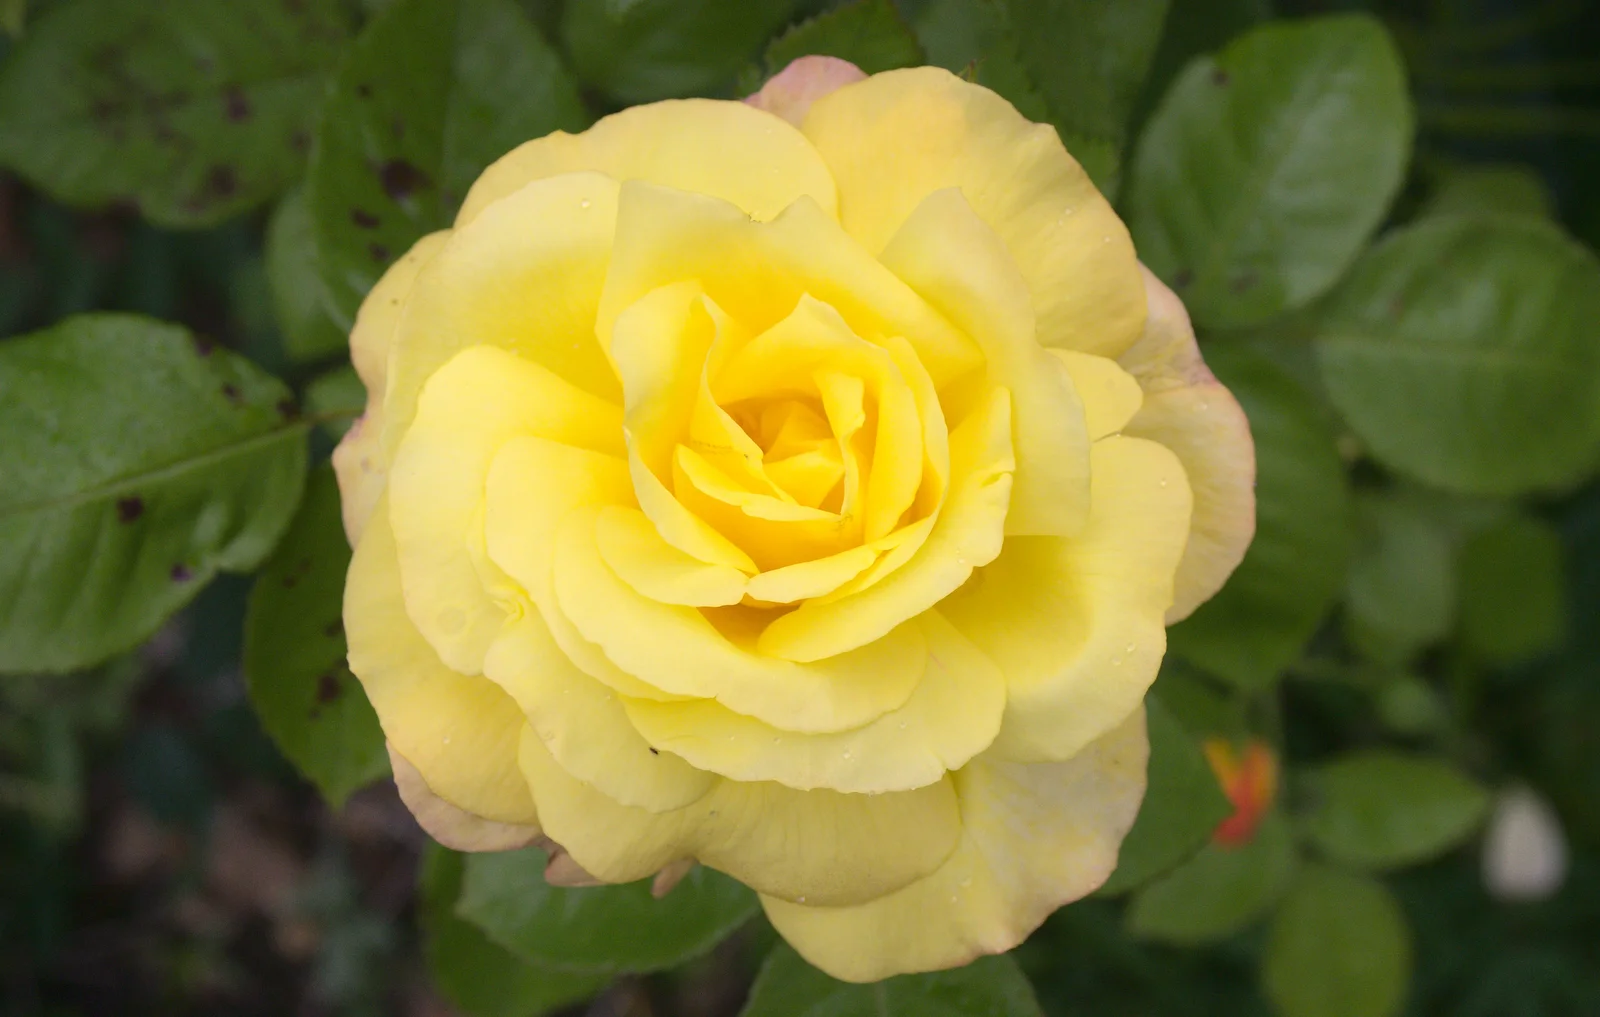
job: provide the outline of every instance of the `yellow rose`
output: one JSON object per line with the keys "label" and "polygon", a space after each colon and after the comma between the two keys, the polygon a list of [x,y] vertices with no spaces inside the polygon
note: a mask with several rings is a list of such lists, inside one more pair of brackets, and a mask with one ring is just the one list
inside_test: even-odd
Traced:
{"label": "yellow rose", "polygon": [[429,832],[460,849],[501,849],[541,839],[555,850],[552,880],[623,882],[706,863],[754,887],[775,927],[814,965],[850,981],[946,967],[1015,946],[1055,908],[1092,890],[1109,875],[1143,795],[1147,746],[1141,703],[1165,649],[1164,624],[1211,595],[1237,562],[1253,529],[1253,457],[1243,414],[1202,365],[1181,303],[1139,266],[1126,229],[1049,127],[1029,123],[995,93],[932,68],[862,75],[805,60],[747,103],[688,99],[626,109],[577,136],[558,133],[524,144],[488,169],[469,193],[453,228],[422,239],[369,294],[352,335],[353,358],[372,395],[366,415],[335,454],[354,551],[344,606],[351,664],[383,722],[404,796]]}

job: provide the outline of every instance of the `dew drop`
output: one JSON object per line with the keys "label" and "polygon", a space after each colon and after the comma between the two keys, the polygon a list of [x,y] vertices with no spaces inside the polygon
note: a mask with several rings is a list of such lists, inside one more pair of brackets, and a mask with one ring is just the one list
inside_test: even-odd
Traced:
{"label": "dew drop", "polygon": [[902,720],[899,724],[899,729],[904,731],[907,727],[907,722]]}
{"label": "dew drop", "polygon": [[442,740],[444,745],[449,745],[451,742],[451,736],[445,735]]}
{"label": "dew drop", "polygon": [[1114,666],[1120,666],[1122,662],[1122,658],[1119,656],[1113,656],[1111,659],[1111,664]]}
{"label": "dew drop", "polygon": [[1125,653],[1131,654],[1136,651],[1136,643],[1129,643],[1125,648]]}
{"label": "dew drop", "polygon": [[806,900],[806,896],[802,895],[797,898],[797,903],[804,904]]}
{"label": "dew drop", "polygon": [[852,754],[849,750],[842,753],[842,759],[848,760],[852,758]]}
{"label": "dew drop", "polygon": [[972,883],[972,878],[973,877],[969,876],[964,879],[959,884],[961,888],[965,888],[969,887]]}
{"label": "dew drop", "polygon": [[1164,488],[1168,487],[1169,481],[1164,478],[1159,481],[1159,487]]}
{"label": "dew drop", "polygon": [[586,209],[591,206],[591,200],[585,199],[580,202],[580,208]]}

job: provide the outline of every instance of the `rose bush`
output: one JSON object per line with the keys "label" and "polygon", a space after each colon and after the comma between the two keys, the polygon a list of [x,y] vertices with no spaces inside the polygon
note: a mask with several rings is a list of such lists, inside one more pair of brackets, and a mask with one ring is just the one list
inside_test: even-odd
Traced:
{"label": "rose bush", "polygon": [[350,342],[370,403],[335,455],[354,554],[344,599],[350,663],[380,717],[407,804],[440,842],[472,851],[548,842],[551,880],[625,882],[704,862],[757,889],[772,923],[811,963],[850,981],[945,967],[1016,945],[1053,910],[1106,879],[1142,798],[1147,750],[1141,702],[1164,653],[1165,627],[1214,593],[1240,558],[1253,530],[1253,454],[1243,413],[1202,364],[1182,304],[1138,263],[1128,232],[1050,127],[1031,123],[996,94],[932,67],[862,76],[837,62],[804,60],[747,103],[684,99],[631,108],[575,136],[559,132],[524,144],[487,169],[466,197],[453,229],[423,238],[368,295]]}

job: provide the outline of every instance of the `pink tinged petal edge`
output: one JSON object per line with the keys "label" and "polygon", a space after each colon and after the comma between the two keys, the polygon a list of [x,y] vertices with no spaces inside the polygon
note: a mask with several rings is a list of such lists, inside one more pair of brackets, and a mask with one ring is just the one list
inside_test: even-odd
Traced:
{"label": "pink tinged petal edge", "polygon": [[778,116],[797,127],[801,125],[812,104],[822,97],[842,87],[865,79],[867,75],[852,63],[835,57],[812,55],[798,58],[773,77],[759,91],[744,99],[745,103]]}
{"label": "pink tinged petal edge", "polygon": [[1140,339],[1119,358],[1119,364],[1137,379],[1145,394],[1144,404],[1122,433],[1159,441],[1174,452],[1184,466],[1195,498],[1190,535],[1176,574],[1174,601],[1165,618],[1168,625],[1181,621],[1219,590],[1243,558],[1255,532],[1255,451],[1248,420],[1234,396],[1218,381],[1204,363],[1187,311],[1174,292],[1141,264],[1147,295],[1148,318]]}
{"label": "pink tinged petal edge", "polygon": [[419,771],[390,745],[388,749],[395,784],[401,799],[422,829],[443,846],[462,852],[493,852],[517,849],[542,839],[539,826],[515,824],[493,821],[464,810],[440,797],[428,787]]}

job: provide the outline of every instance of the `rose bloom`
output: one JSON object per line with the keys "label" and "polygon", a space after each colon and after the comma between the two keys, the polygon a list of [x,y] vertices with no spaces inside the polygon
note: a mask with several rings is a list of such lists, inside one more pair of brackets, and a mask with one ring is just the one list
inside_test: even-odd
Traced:
{"label": "rose bloom", "polygon": [[439,841],[466,851],[546,844],[555,883],[670,881],[699,861],[755,888],[773,925],[812,964],[854,982],[952,966],[1017,945],[1056,908],[1093,890],[1109,875],[1143,796],[1148,748],[1141,702],[1165,651],[1165,626],[1214,593],[1240,558],[1253,530],[1253,453],[1243,413],[1203,366],[1182,304],[1138,263],[1128,232],[1050,127],[1029,122],[995,93],[932,67],[866,76],[839,60],[800,60],[746,103],[689,99],[628,108],[576,136],[558,132],[516,148],[479,177],[451,229],[423,238],[370,292],[350,340],[370,404],[335,455],[354,552],[344,604],[350,663],[381,719],[404,798]]}

